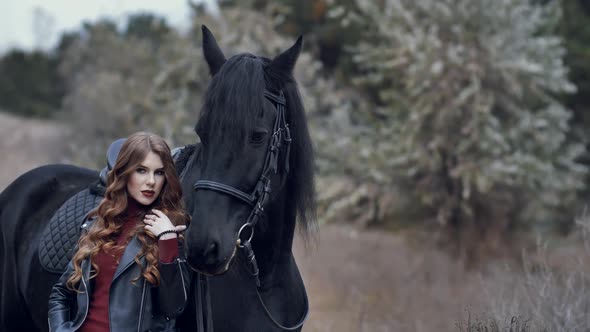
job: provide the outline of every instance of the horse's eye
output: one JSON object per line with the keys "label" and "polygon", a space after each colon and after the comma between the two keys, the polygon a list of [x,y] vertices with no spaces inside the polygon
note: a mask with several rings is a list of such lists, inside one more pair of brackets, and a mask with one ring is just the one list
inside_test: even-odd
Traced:
{"label": "horse's eye", "polygon": [[267,134],[267,132],[265,131],[257,131],[253,133],[252,133],[250,137],[250,142],[254,143],[255,144],[259,144],[263,142]]}

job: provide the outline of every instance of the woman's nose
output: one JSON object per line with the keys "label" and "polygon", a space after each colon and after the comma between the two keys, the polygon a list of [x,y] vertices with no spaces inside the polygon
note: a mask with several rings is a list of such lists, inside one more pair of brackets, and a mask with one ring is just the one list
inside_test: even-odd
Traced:
{"label": "woman's nose", "polygon": [[155,184],[155,175],[153,174],[149,174],[148,176],[147,183],[148,185],[152,185]]}

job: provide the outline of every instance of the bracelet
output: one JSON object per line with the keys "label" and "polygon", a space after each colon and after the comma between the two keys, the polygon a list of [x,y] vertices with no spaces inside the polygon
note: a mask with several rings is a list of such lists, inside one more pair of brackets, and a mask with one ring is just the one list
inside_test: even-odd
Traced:
{"label": "bracelet", "polygon": [[172,229],[170,230],[166,230],[157,235],[156,238],[159,240],[161,237],[162,236],[166,234],[174,233],[178,235],[177,231]]}

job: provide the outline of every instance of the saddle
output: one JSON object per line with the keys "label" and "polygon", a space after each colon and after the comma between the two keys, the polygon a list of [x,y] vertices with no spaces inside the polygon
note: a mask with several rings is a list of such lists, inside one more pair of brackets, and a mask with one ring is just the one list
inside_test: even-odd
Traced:
{"label": "saddle", "polygon": [[41,239],[38,254],[41,265],[45,270],[51,273],[63,273],[76,250],[76,246],[82,230],[88,227],[88,213],[97,206],[102,200],[107,180],[107,174],[114,166],[120,150],[126,139],[118,139],[112,143],[107,150],[107,166],[99,172],[98,184],[93,184],[93,187],[84,189],[68,199],[55,213],[45,227],[41,235]]}
{"label": "saddle", "polygon": [[107,150],[106,159],[107,157],[107,166],[101,170],[99,175],[100,181],[103,186],[106,186],[107,180],[108,171],[112,170],[116,162],[116,160],[123,144],[126,140],[125,138],[121,138],[116,140],[111,144]]}

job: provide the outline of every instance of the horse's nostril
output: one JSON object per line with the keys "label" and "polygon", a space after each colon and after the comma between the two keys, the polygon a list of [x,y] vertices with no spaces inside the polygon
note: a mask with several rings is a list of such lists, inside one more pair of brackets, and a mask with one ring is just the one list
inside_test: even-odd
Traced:
{"label": "horse's nostril", "polygon": [[205,256],[206,264],[213,264],[216,262],[218,254],[218,246],[216,242],[212,242],[208,247],[205,253]]}

